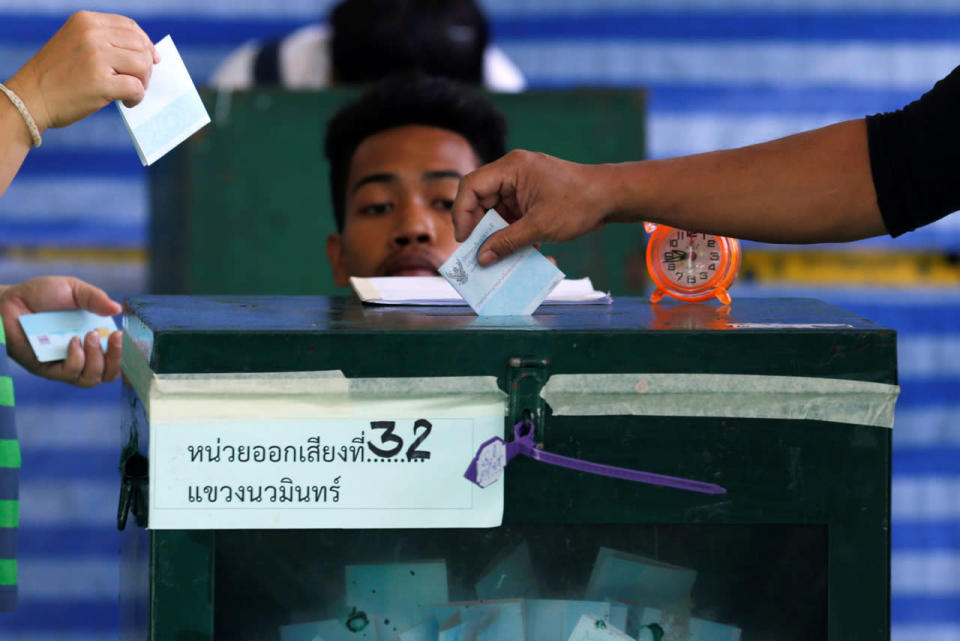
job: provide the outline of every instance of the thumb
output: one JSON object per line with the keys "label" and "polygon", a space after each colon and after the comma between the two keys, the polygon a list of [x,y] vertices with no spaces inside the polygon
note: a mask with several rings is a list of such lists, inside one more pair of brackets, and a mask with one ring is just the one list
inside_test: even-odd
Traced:
{"label": "thumb", "polygon": [[535,227],[530,222],[531,218],[528,214],[488,237],[478,251],[477,260],[481,266],[487,266],[525,247],[541,240]]}
{"label": "thumb", "polygon": [[122,308],[118,303],[114,301],[101,289],[85,282],[76,279],[71,282],[75,300],[80,308],[102,316],[111,316],[121,312]]}

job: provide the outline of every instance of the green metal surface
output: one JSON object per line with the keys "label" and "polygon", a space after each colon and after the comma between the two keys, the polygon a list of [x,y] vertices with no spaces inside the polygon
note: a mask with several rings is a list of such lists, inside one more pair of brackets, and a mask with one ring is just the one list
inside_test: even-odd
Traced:
{"label": "green metal surface", "polygon": [[211,641],[215,638],[213,626],[214,598],[214,550],[215,534],[211,531],[168,531],[151,531],[150,542],[150,608],[149,641]]}
{"label": "green metal surface", "polygon": [[[488,375],[503,377],[510,357],[550,358],[550,373],[680,372],[797,375],[895,383],[895,332],[814,299],[737,299],[729,309],[707,304],[650,304],[645,300],[622,297],[609,306],[543,306],[533,317],[478,317],[468,308],[420,308],[363,306],[353,298],[303,297],[211,297],[143,296],[127,302],[128,318],[142,328],[128,327],[138,344],[149,346],[148,362],[155,373],[341,370],[349,377]],[[802,329],[733,329],[738,323],[797,324],[825,323],[850,327],[830,330]]]}
{"label": "green metal surface", "polygon": [[[334,288],[323,244],[327,235],[335,230],[330,203],[327,165],[321,150],[327,121],[344,102],[358,95],[351,91],[275,92],[204,93],[203,97],[214,122],[150,168],[151,227],[150,250],[151,292],[174,294],[342,294]],[[509,147],[541,151],[579,162],[613,162],[642,159],[646,150],[642,92],[613,90],[575,90],[490,95],[491,100],[506,114],[510,125]],[[641,292],[644,276],[642,227],[617,225],[570,244],[544,246],[570,276],[590,276],[597,286],[620,294]]]}
{"label": "green metal surface", "polygon": [[[452,598],[471,598],[473,583],[492,554],[525,539],[544,578],[541,598],[575,598],[598,546],[616,547],[699,569],[694,604],[721,620],[746,622],[742,641],[828,639],[832,641],[875,641],[889,638],[890,429],[822,421],[638,416],[555,416],[544,406],[540,441],[546,451],[602,463],[720,484],[728,494],[703,495],[593,476],[520,458],[511,463],[506,477],[504,526],[490,530],[273,531],[153,532],[151,545],[151,639],[278,640],[277,627],[341,599],[343,564],[446,557]],[[317,297],[146,297],[128,301],[124,325],[156,373],[341,370],[348,376],[495,375],[512,398],[508,403],[515,414],[535,402],[535,389],[552,374],[637,372],[758,374],[821,377],[896,384],[896,337],[893,331],[829,305],[810,299],[737,299],[729,309],[708,305],[651,305],[644,300],[622,298],[610,306],[544,308],[531,318],[484,320],[456,308],[387,309],[364,307],[352,300]],[[136,421],[140,451],[145,451],[146,429]],[[772,329],[746,329],[737,326],[765,324]],[[793,329],[785,326],[813,324],[821,328]],[[531,379],[530,390],[512,384]]]}

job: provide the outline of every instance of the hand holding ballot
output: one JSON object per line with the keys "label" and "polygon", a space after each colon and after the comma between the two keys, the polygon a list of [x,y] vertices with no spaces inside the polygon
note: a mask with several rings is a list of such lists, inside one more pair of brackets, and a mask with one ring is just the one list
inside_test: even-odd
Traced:
{"label": "hand holding ballot", "polygon": [[[463,177],[452,211],[456,238],[463,242],[490,207],[498,211],[511,225],[491,236],[479,250],[478,261],[484,267],[539,241],[568,241],[612,222],[651,222],[689,231],[771,243],[800,243],[847,242],[887,233],[896,236],[942,217],[960,208],[960,189],[943,189],[954,166],[945,166],[936,159],[949,158],[957,138],[940,135],[930,149],[912,149],[902,131],[925,130],[941,120],[953,124],[960,79],[960,67],[925,97],[935,118],[925,119],[926,108],[912,110],[909,118],[897,117],[852,120],[755,145],[680,157],[600,165],[583,165],[519,149]],[[924,165],[909,164],[922,157]],[[924,177],[917,182],[904,177]]]}
{"label": "hand holding ballot", "polygon": [[42,145],[42,135],[48,128],[64,127],[88,116],[114,100],[119,100],[131,107],[143,99],[151,77],[153,65],[159,61],[159,55],[148,37],[133,20],[122,16],[83,11],[74,14],[14,76],[0,87],[0,129],[0,197],[4,193],[18,171],[30,149]]}
{"label": "hand holding ballot", "polygon": [[530,315],[563,279],[564,275],[557,267],[534,248],[526,247],[496,265],[483,268],[477,261],[477,249],[493,233],[507,227],[507,223],[495,211],[490,211],[481,219],[465,242],[454,252],[440,268],[440,273],[460,294],[478,315]]}
{"label": "hand holding ballot", "polygon": [[492,234],[481,247],[477,256],[480,265],[486,266],[539,241],[558,242],[572,240],[617,219],[614,213],[608,209],[612,190],[605,183],[606,165],[581,165],[538,153],[516,150],[496,161],[478,169],[462,179],[452,212],[456,239],[461,242],[465,241],[490,208],[495,210],[511,225]]}
{"label": "hand holding ballot", "polygon": [[41,133],[48,128],[64,127],[88,116],[114,100],[121,100],[129,107],[141,101],[150,81],[152,67],[160,58],[149,38],[133,20],[123,16],[82,11],[72,15],[56,34],[10,79],[8,86],[20,96],[34,119]]}
{"label": "hand holding ballot", "polygon": [[[85,310],[103,318],[108,327],[115,327],[109,316],[120,313],[121,307],[99,288],[73,277],[44,276],[3,288],[0,292],[0,313],[3,319],[8,354],[28,371],[43,377],[83,387],[91,387],[115,380],[120,372],[121,332],[115,330],[104,338],[96,331],[90,331],[69,341],[65,359],[52,362],[40,362],[21,324],[28,315],[52,311]],[[102,347],[101,337],[106,339],[106,351]]]}

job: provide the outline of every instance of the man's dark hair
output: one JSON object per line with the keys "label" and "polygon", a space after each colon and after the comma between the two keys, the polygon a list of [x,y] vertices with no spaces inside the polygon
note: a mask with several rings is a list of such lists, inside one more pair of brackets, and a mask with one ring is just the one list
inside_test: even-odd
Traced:
{"label": "man's dark hair", "polygon": [[352,158],[357,148],[365,139],[384,130],[407,125],[421,125],[448,130],[460,135],[468,141],[482,164],[492,162],[505,153],[507,121],[485,97],[465,86],[446,79],[415,74],[405,74],[388,78],[376,84],[358,99],[341,109],[328,123],[325,142],[325,153],[330,165],[330,183],[334,212],[338,230],[342,230],[345,214],[346,183]]}
{"label": "man's dark hair", "polygon": [[483,78],[483,56],[489,37],[487,20],[474,0],[343,0],[333,8],[328,18],[332,34],[330,50],[335,83],[370,83],[397,72],[418,70],[430,75],[447,77],[464,83],[479,85]]}

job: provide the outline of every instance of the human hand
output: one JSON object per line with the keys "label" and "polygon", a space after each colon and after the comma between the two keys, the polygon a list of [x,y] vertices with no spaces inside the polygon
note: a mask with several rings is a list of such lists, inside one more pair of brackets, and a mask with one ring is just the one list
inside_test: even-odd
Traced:
{"label": "human hand", "polygon": [[490,236],[477,252],[480,265],[488,265],[525,246],[545,242],[560,242],[570,240],[602,227],[612,218],[610,175],[607,166],[577,164],[539,153],[517,150],[469,174],[462,179],[452,211],[456,240],[463,242],[489,208],[495,209],[510,225]]}
{"label": "human hand", "polygon": [[113,100],[122,100],[128,108],[140,102],[149,83],[152,67],[160,58],[149,38],[132,19],[118,15],[81,11],[72,15],[54,35],[6,84],[25,104],[41,132],[51,127],[64,127],[92,114]]}
{"label": "human hand", "polygon": [[48,311],[83,309],[103,316],[119,314],[121,306],[110,298],[104,291],[74,277],[44,276],[6,287],[0,294],[0,310],[6,335],[7,353],[28,371],[43,377],[83,387],[93,387],[102,382],[112,382],[120,374],[122,331],[113,332],[109,338],[106,355],[101,349],[99,335],[94,331],[88,333],[84,338],[74,337],[68,345],[68,357],[64,360],[41,364],[36,358],[18,321],[20,315]]}

